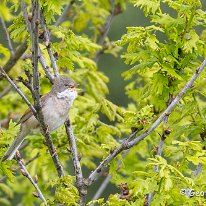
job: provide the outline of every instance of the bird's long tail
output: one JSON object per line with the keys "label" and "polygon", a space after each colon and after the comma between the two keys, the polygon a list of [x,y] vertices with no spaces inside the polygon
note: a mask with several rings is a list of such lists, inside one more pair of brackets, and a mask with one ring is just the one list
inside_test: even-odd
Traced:
{"label": "bird's long tail", "polygon": [[11,145],[10,145],[8,149],[2,158],[2,162],[4,161],[13,159],[13,158],[21,144],[25,138],[27,134],[28,133],[23,132],[23,130],[21,129],[17,136],[15,138]]}

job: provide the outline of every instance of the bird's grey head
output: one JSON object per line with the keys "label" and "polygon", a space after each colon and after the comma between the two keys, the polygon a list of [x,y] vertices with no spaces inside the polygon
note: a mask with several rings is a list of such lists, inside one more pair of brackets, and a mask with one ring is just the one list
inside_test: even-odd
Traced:
{"label": "bird's grey head", "polygon": [[58,99],[62,99],[66,100],[69,104],[71,106],[74,100],[77,96],[78,95],[77,92],[76,88],[75,88],[77,85],[72,79],[66,76],[59,76],[59,77],[55,79],[54,84],[52,88],[51,93],[55,94],[56,95]]}
{"label": "bird's grey head", "polygon": [[54,84],[52,88],[52,93],[60,93],[66,90],[75,88],[76,84],[77,85],[73,80],[74,79],[69,78],[68,76],[62,75],[60,76],[59,77],[55,79]]}

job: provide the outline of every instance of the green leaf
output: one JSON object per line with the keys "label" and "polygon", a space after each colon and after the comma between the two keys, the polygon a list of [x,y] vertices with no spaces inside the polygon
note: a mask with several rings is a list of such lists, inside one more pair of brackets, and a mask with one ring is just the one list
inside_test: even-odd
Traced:
{"label": "green leaf", "polygon": [[8,196],[10,197],[8,198],[13,198],[13,190],[8,186],[6,184],[0,183],[0,190],[1,190]]}
{"label": "green leaf", "polygon": [[160,10],[160,0],[150,0],[146,1],[142,0],[135,0],[134,2],[134,6],[139,7],[144,11],[146,16],[150,13],[154,14],[158,11]]}
{"label": "green leaf", "polygon": [[108,100],[106,99],[102,99],[101,111],[110,119],[108,120],[114,121],[117,113],[117,106]]}

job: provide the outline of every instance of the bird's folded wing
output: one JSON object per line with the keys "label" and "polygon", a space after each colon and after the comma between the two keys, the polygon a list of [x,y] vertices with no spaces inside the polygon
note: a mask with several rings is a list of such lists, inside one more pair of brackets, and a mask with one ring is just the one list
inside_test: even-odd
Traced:
{"label": "bird's folded wing", "polygon": [[[17,125],[22,123],[29,119],[33,114],[33,113],[29,107],[25,112],[23,116],[22,116],[17,124]],[[42,108],[45,104],[45,102],[46,98],[51,94],[47,93],[49,94],[45,94],[44,96],[41,97]]]}

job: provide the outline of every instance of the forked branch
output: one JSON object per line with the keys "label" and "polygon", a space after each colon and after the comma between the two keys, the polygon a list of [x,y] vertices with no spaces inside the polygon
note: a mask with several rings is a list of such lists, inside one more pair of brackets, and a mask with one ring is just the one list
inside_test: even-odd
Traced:
{"label": "forked branch", "polygon": [[96,179],[100,171],[106,166],[119,154],[124,150],[128,149],[136,145],[145,138],[156,128],[157,128],[164,119],[167,115],[168,116],[183,96],[192,86],[194,82],[203,70],[206,65],[206,58],[198,68],[197,68],[195,72],[189,81],[188,81],[184,87],[174,99],[171,103],[166,109],[159,117],[151,126],[150,128],[134,139],[128,142],[123,142],[113,153],[108,155],[98,166],[89,176],[87,180],[88,185],[91,185]]}

